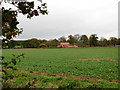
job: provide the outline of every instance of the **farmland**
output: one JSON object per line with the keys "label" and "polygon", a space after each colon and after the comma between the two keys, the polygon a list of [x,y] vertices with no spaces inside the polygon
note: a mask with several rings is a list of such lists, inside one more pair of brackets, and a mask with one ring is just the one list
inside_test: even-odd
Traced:
{"label": "farmland", "polygon": [[[71,76],[76,77],[84,77],[84,79],[86,79],[85,77],[95,78],[98,79],[103,80],[103,82],[107,81],[112,82],[116,80],[118,80],[118,49],[116,48],[58,48],[54,49],[3,49],[3,56],[4,56],[6,61],[11,59],[12,55],[12,54],[19,55],[20,53],[24,53],[25,57],[25,58],[20,61],[16,66],[19,70],[24,70],[32,72],[35,71],[46,73],[48,79],[49,75],[48,76],[47,73],[50,73],[58,75],[64,75],[62,78],[66,75],[69,78],[66,80],[66,84],[68,79],[69,82],[69,79],[74,81],[74,79],[77,80],[79,79],[74,78],[70,78]],[[110,85],[112,84],[107,83],[106,87],[110,88],[110,86],[114,88],[117,87],[117,82],[114,82],[113,86]],[[53,87],[58,87],[54,85]],[[86,88],[84,85],[82,86],[85,88]],[[59,77],[55,77],[53,78],[57,78]],[[91,82],[89,81],[89,83],[93,83]],[[80,87],[83,87],[81,86],[77,85]],[[59,83],[58,81],[55,82]],[[35,74],[34,76],[36,76]],[[80,83],[79,81],[78,83]],[[98,83],[97,81],[96,83]],[[45,87],[47,87],[46,85]]]}

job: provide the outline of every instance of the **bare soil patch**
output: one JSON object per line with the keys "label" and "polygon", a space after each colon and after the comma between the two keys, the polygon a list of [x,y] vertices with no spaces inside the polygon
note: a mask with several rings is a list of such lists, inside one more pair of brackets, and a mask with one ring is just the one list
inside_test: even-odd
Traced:
{"label": "bare soil patch", "polygon": [[102,59],[98,58],[91,58],[89,59],[78,59],[80,60],[84,60],[97,61],[101,61],[105,60],[113,62],[117,62],[118,61],[111,58],[104,58],[106,59],[100,58]]}
{"label": "bare soil patch", "polygon": [[[63,77],[67,78],[68,76],[68,75],[63,74],[65,73],[54,73],[56,74],[52,73],[49,73],[36,71],[32,71],[32,73],[31,73],[30,72],[29,70],[20,70],[20,69],[17,71],[26,73],[31,74],[34,73],[35,74],[47,75],[45,76],[49,75],[52,76]],[[101,79],[97,77],[93,77],[83,76],[78,76],[73,75],[69,76],[69,77],[80,79],[86,80],[95,81],[103,80],[107,82],[118,82],[119,84],[120,81],[118,80],[112,79],[114,80],[102,79]],[[6,70],[10,70],[12,69],[8,69]]]}

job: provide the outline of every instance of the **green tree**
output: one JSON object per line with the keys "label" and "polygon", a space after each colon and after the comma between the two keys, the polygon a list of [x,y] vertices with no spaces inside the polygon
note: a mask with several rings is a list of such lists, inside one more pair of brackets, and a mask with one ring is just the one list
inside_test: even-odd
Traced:
{"label": "green tree", "polygon": [[118,38],[117,43],[117,45],[120,45],[120,38]]}
{"label": "green tree", "polygon": [[68,41],[70,44],[74,44],[74,37],[71,35],[68,36]]}
{"label": "green tree", "polygon": [[27,40],[23,42],[23,47],[26,48],[39,48],[40,43],[38,39],[34,38]]}
{"label": "green tree", "polygon": [[14,48],[15,46],[15,44],[14,40],[12,40],[8,41],[7,45],[8,43],[8,48]]}
{"label": "green tree", "polygon": [[98,40],[97,34],[93,34],[89,37],[88,44],[90,47],[93,46],[97,46],[98,45],[98,41],[97,38]]}
{"label": "green tree", "polygon": [[66,37],[63,36],[57,39],[59,40],[57,41],[62,42],[66,42]]}
{"label": "green tree", "polygon": [[78,44],[80,40],[80,35],[79,34],[75,34],[74,37],[74,42]]}
{"label": "green tree", "polygon": [[27,40],[22,43],[24,49],[25,48],[30,48],[29,41],[30,40]]}
{"label": "green tree", "polygon": [[7,45],[4,41],[2,44],[2,48],[7,48]]}
{"label": "green tree", "polygon": [[110,45],[115,45],[113,46],[117,45],[117,38],[115,37],[110,37]]}
{"label": "green tree", "polygon": [[16,46],[21,46],[19,47],[23,48],[23,43],[26,41],[22,40],[16,40],[14,41]]}
{"label": "green tree", "polygon": [[86,35],[82,35],[80,39],[80,42],[84,44],[85,46],[88,45],[88,37]]}
{"label": "green tree", "polygon": [[23,30],[22,28],[19,28],[16,26],[20,23],[19,22],[17,19],[18,13],[23,13],[21,14],[28,16],[26,17],[30,19],[34,16],[39,16],[39,14],[46,15],[44,14],[48,14],[47,9],[46,3],[43,3],[35,9],[34,5],[34,1],[30,2],[26,1],[28,2],[10,2],[12,3],[8,2],[8,3],[16,7],[17,8],[16,10],[12,10],[12,8],[6,9],[3,7],[2,8],[2,16],[0,13],[0,17],[2,17],[2,32],[3,42],[11,40],[13,37],[17,37],[16,36],[21,34]]}
{"label": "green tree", "polygon": [[40,43],[38,39],[34,38],[33,38],[29,40],[29,46],[32,48],[39,48]]}
{"label": "green tree", "polygon": [[101,39],[99,41],[99,45],[103,47],[108,46],[109,43],[108,40],[103,37],[101,37]]}
{"label": "green tree", "polygon": [[56,39],[52,39],[54,40],[50,40],[45,43],[48,47],[53,48],[57,47],[59,44],[58,40]]}

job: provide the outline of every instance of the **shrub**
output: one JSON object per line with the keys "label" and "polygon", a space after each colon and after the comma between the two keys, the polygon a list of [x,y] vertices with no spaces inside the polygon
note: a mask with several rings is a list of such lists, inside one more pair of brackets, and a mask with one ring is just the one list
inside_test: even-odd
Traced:
{"label": "shrub", "polygon": [[40,48],[44,48],[48,46],[47,45],[43,43],[41,43],[40,46]]}

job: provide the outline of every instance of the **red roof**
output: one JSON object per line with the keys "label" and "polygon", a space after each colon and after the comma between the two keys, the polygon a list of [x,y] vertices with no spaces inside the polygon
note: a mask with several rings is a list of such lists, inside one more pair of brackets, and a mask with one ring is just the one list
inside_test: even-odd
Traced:
{"label": "red roof", "polygon": [[70,45],[70,43],[64,42],[62,43],[59,44],[61,45]]}

